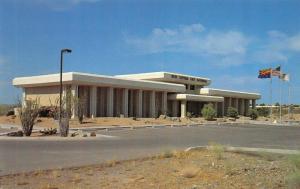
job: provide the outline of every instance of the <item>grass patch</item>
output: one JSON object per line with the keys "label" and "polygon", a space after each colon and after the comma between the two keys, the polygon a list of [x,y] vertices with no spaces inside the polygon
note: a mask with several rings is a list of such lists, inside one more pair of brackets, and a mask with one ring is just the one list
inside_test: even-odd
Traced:
{"label": "grass patch", "polygon": [[209,148],[213,153],[216,158],[216,159],[220,160],[224,158],[224,154],[225,150],[224,146],[220,144],[219,144],[214,143],[210,144]]}
{"label": "grass patch", "polygon": [[106,166],[109,167],[113,167],[121,162],[117,161],[118,160],[110,160],[106,162]]}
{"label": "grass patch", "polygon": [[171,150],[167,150],[157,156],[157,158],[172,158],[174,156],[174,152],[170,151]]}
{"label": "grass patch", "polygon": [[293,172],[287,176],[286,181],[288,185],[289,188],[300,188],[300,155],[291,155],[288,159],[293,168]]}

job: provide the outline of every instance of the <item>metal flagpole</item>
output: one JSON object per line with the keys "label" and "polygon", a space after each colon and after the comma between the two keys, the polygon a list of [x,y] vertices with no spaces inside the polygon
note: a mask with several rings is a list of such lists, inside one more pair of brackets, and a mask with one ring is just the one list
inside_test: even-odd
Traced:
{"label": "metal flagpole", "polygon": [[270,116],[272,122],[272,70],[271,68],[270,81]]}
{"label": "metal flagpole", "polygon": [[290,116],[291,113],[291,109],[290,96],[290,92],[291,88],[289,80],[288,82],[288,117],[289,121],[290,119],[291,114]]}
{"label": "metal flagpole", "polygon": [[282,123],[282,82],[283,82],[281,78],[280,80],[280,123]]}

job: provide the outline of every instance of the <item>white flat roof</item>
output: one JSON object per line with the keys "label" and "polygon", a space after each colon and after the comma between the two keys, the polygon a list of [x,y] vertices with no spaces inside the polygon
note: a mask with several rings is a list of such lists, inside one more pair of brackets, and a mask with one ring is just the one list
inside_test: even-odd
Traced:
{"label": "white flat roof", "polygon": [[168,99],[171,100],[182,100],[193,101],[210,102],[223,102],[224,100],[224,98],[222,97],[212,96],[202,95],[186,94],[170,94],[172,95],[168,95]]}
{"label": "white flat roof", "polygon": [[[135,79],[123,78],[116,78],[118,77],[100,75],[83,73],[75,72],[68,72],[63,74],[63,84],[74,84],[83,85],[104,86],[108,86],[124,88],[136,89],[151,90],[155,90],[173,92],[185,92],[185,86],[181,84],[166,83],[162,82],[152,81],[148,81]],[[43,75],[27,77],[20,77],[13,79],[13,85],[19,87],[29,87],[48,86],[59,85],[60,74],[50,74],[48,75]]]}
{"label": "white flat roof", "polygon": [[130,74],[126,75],[116,75],[116,77],[123,78],[130,78],[134,79],[147,80],[158,81],[175,83],[190,84],[206,86],[210,84],[211,82],[211,80],[207,78],[194,76],[176,73],[170,72],[151,72],[147,73]]}
{"label": "white flat roof", "polygon": [[258,93],[252,93],[239,91],[225,90],[221,89],[207,88],[201,88],[200,90],[200,94],[205,95],[217,96],[228,97],[240,98],[249,99],[260,99],[261,97],[262,96]]}

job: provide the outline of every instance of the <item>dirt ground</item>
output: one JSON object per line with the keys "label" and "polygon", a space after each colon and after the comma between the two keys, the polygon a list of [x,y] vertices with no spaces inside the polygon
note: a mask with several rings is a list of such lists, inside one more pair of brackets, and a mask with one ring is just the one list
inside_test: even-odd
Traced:
{"label": "dirt ground", "polygon": [[[164,119],[160,118],[135,118],[137,119],[130,118],[108,117],[102,117],[100,118],[95,118],[93,119],[89,118],[85,118],[83,124],[79,124],[77,119],[70,120],[70,127],[73,128],[82,127],[105,126],[133,126],[156,125],[178,125],[195,124],[208,123],[224,122],[233,121],[229,118],[218,118],[213,121],[207,121],[202,117],[186,119],[187,118],[170,118],[168,117]],[[35,126],[46,128],[58,128],[57,122],[54,121],[53,118],[38,118],[36,122]],[[21,125],[19,118],[15,116],[0,116],[0,124],[6,124]],[[256,120],[261,121],[269,121],[280,120],[276,117],[273,117],[272,119],[264,117],[260,117]],[[244,122],[250,120],[250,117],[239,116],[241,117],[234,122]],[[292,120],[300,120],[300,114],[294,114]],[[283,116],[283,120],[288,120],[288,115]]]}
{"label": "dirt ground", "polygon": [[9,175],[0,177],[0,188],[50,188],[54,189],[63,188],[69,189],[78,188],[123,188],[127,189],[156,188],[179,189],[186,188],[190,189],[207,188],[287,188],[288,184],[286,180],[287,176],[293,171],[285,156],[276,156],[269,154],[263,154],[251,155],[211,150],[196,151],[194,152],[166,152],[154,157],[133,160],[121,161],[110,161],[104,164],[56,170],[38,171],[14,175]]}
{"label": "dirt ground", "polygon": [[[202,118],[183,119],[177,118],[174,119],[170,118],[162,119],[156,118],[158,119],[152,118],[136,118],[136,121],[132,118],[128,118],[108,117],[105,117],[101,118],[94,118],[96,119],[85,118],[83,124],[79,124],[78,120],[76,119],[70,121],[70,128],[81,127],[106,126],[133,126],[154,125],[162,125],[160,124],[169,125],[181,124],[202,123],[206,121]],[[51,118],[38,118],[36,122],[35,126],[49,128],[57,128],[57,123]],[[0,116],[0,124],[10,124],[21,125],[20,120],[18,117],[12,116]]]}

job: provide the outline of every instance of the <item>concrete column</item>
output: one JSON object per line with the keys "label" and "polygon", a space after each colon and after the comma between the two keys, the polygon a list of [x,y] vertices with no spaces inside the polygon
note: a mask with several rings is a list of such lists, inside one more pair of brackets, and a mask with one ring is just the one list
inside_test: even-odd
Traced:
{"label": "concrete column", "polygon": [[143,92],[142,90],[138,90],[136,96],[136,101],[135,99],[136,107],[136,117],[142,117],[143,103]]}
{"label": "concrete column", "polygon": [[114,107],[114,88],[110,87],[107,90],[107,116],[109,117],[113,117]]}
{"label": "concrete column", "polygon": [[22,88],[22,108],[26,107],[26,88]]}
{"label": "concrete column", "polygon": [[256,108],[256,100],[254,99],[252,99],[252,109]]}
{"label": "concrete column", "polygon": [[212,102],[214,108],[217,113],[218,110],[218,103],[216,102]]}
{"label": "concrete column", "polygon": [[223,117],[225,113],[225,97],[223,102],[221,102],[221,116]]}
{"label": "concrete column", "polygon": [[245,101],[245,114],[247,117],[249,109],[250,108],[249,105],[249,101],[247,98]]}
{"label": "concrete column", "polygon": [[241,115],[245,116],[245,106],[244,99],[240,99],[241,101]]}
{"label": "concrete column", "polygon": [[154,118],[155,116],[156,118],[155,105],[155,91],[151,91],[150,94],[150,100],[149,111],[150,117]]}
{"label": "concrete column", "polygon": [[162,113],[165,115],[167,115],[168,108],[167,101],[167,92],[162,92]]}
{"label": "concrete column", "polygon": [[172,102],[172,115],[173,117],[177,117],[178,115],[178,101],[174,100]]}
{"label": "concrete column", "polygon": [[130,104],[128,105],[129,107],[129,111],[130,109],[129,114],[130,116],[134,116],[134,102],[135,104],[134,97],[134,91],[132,90],[129,91],[130,95]]}
{"label": "concrete column", "polygon": [[234,106],[237,110],[239,113],[238,109],[239,111],[238,102],[238,98],[233,98],[234,102]]}
{"label": "concrete column", "polygon": [[97,114],[97,87],[95,86],[91,86],[90,89],[90,116],[91,118],[95,118]]}
{"label": "concrete column", "polygon": [[100,101],[99,104],[99,110],[98,114],[100,117],[104,117],[108,115],[106,115],[106,111],[107,107],[106,109],[107,93],[107,88],[99,88],[99,97],[98,101]]}
{"label": "concrete column", "polygon": [[186,113],[187,109],[186,111],[187,105],[186,107],[187,103],[185,100],[182,100],[181,103],[181,117],[184,118],[186,117]]}
{"label": "concrete column", "polygon": [[[72,85],[71,88],[72,97],[76,99],[78,99],[78,85]],[[72,118],[75,118],[76,117],[78,112],[78,109],[77,104],[76,106],[73,102],[72,113]]]}
{"label": "concrete column", "polygon": [[124,117],[128,117],[128,89],[124,89],[123,91],[122,98],[122,104],[123,102],[122,107],[122,112],[124,116]]}
{"label": "concrete column", "polygon": [[232,98],[230,96],[228,99],[228,107],[232,107]]}

